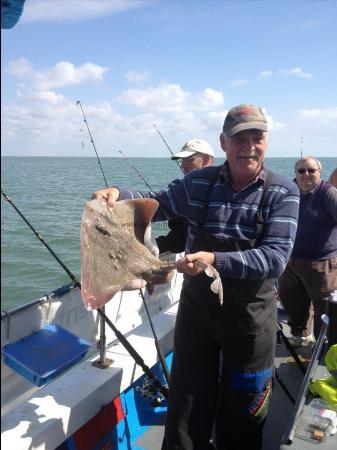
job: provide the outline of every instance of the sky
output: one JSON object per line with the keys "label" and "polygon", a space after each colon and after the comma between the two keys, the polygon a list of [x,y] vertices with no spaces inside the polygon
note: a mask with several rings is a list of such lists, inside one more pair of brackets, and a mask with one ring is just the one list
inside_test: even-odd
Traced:
{"label": "sky", "polygon": [[[301,153],[320,157],[337,156],[337,1],[276,1],[114,0],[26,0],[23,13],[15,28],[1,30],[2,126],[2,156],[95,156],[87,124],[99,157],[119,157],[119,151],[130,157],[169,157],[169,151],[159,135],[158,130],[175,154],[187,140],[198,138],[208,140],[218,158],[224,156],[218,141],[227,109],[242,103],[260,105],[266,113],[270,125],[268,157],[299,157]],[[84,118],[77,100],[81,103],[87,122]]]}

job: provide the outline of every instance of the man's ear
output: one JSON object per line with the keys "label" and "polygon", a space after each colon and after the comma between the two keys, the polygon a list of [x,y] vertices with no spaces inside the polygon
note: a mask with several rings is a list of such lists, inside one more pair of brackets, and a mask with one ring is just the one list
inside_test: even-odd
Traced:
{"label": "man's ear", "polygon": [[220,136],[220,141],[221,147],[225,153],[226,151],[225,138],[224,133],[221,133]]}
{"label": "man's ear", "polygon": [[206,166],[211,164],[211,156],[207,154],[202,154],[203,163],[203,167],[207,167]]}

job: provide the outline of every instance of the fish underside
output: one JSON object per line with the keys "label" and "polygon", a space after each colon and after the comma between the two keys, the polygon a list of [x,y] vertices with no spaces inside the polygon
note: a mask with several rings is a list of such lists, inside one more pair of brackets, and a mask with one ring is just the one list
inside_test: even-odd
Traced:
{"label": "fish underside", "polygon": [[117,293],[135,280],[142,279],[148,281],[159,273],[164,273],[174,269],[176,264],[162,261],[154,254],[157,249],[151,241],[151,220],[158,207],[158,202],[153,199],[141,199],[125,200],[117,202],[115,207],[108,209],[106,201],[97,199],[89,201],[85,204],[82,218],[80,235],[81,247],[81,275],[82,295],[85,306],[88,310],[96,309],[102,307]]}

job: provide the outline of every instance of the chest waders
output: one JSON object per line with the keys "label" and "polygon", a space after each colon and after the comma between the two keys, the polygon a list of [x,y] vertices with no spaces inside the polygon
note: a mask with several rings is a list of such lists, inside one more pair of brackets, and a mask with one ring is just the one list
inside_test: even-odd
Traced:
{"label": "chest waders", "polygon": [[[276,319],[275,280],[245,280],[222,277],[224,296],[223,306],[219,304],[218,296],[211,291],[210,286],[212,280],[203,273],[193,277],[185,275],[177,317],[175,331],[174,353],[169,390],[169,404],[163,449],[168,450],[204,450],[213,448],[209,442],[216,416],[216,438],[218,450],[260,449],[262,444],[262,432],[271,392],[277,322]],[[205,202],[204,212],[191,253],[199,251],[235,251],[254,248],[260,239],[263,226],[262,210],[270,182],[271,172],[268,171],[257,215],[258,238],[253,241],[222,239],[208,234],[202,231],[207,214],[210,195],[217,177],[212,180]],[[220,353],[222,353],[222,373],[219,372]]]}

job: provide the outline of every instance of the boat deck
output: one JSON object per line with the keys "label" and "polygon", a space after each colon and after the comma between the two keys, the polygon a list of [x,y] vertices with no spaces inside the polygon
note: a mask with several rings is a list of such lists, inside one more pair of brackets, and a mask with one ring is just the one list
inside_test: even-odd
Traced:
{"label": "boat deck", "polygon": [[[116,342],[107,350],[107,357],[113,360],[113,365],[105,370],[98,369],[92,363],[97,356],[78,365],[64,375],[37,391],[30,399],[4,414],[2,418],[2,441],[5,448],[14,448],[24,450],[43,447],[47,450],[77,448],[85,448],[91,450],[114,444],[114,448],[126,449],[137,448],[147,450],[160,450],[164,431],[165,405],[153,408],[150,400],[139,394],[139,389],[144,387],[144,373],[120,343]],[[289,422],[295,407],[280,384],[276,379],[275,387],[264,432],[263,450],[301,450],[313,448],[316,444],[295,438],[291,446],[282,444],[282,438],[289,428]],[[276,370],[278,376],[295,400],[298,396],[304,376],[284,342],[280,340],[276,347]],[[149,325],[146,321],[128,333],[128,339],[139,353],[146,356],[147,364],[154,369],[157,377],[162,375]],[[169,364],[171,360],[172,341],[177,302],[163,312],[153,317],[153,324],[158,333],[159,342]],[[104,415],[108,412],[114,415],[114,426],[101,435],[99,424],[105,423]],[[311,361],[312,345],[296,350],[297,354],[306,365]],[[337,448],[337,434],[320,443],[321,450],[330,450]],[[283,309],[279,309],[279,322],[285,335],[290,336]],[[327,371],[324,365],[318,365],[313,378],[317,378],[326,375]],[[73,442],[82,442],[88,439],[92,440],[92,445],[87,442],[85,447],[80,444],[74,447]]]}
{"label": "boat deck", "polygon": [[[282,443],[282,438],[286,431],[293,408],[293,405],[278,381],[275,381],[275,385],[268,416],[264,431],[264,435],[263,450],[280,450]],[[283,342],[279,342],[276,347],[276,369],[279,377],[293,397],[296,399],[298,393],[303,379],[303,375],[296,363]],[[152,426],[149,430],[142,435],[137,442],[140,447],[149,450],[161,450],[161,444],[164,430],[164,426]],[[294,439],[293,443],[289,446],[283,446],[292,450],[305,450],[313,448],[318,444],[312,444],[304,440],[298,439]],[[296,352],[306,367],[311,359],[312,345],[298,349],[296,349]],[[319,444],[320,450],[331,450],[337,448],[337,435],[329,437],[325,442]],[[284,334],[289,337],[289,328],[286,323],[286,317],[283,310],[279,308],[279,320],[282,325]],[[326,369],[322,366],[318,366],[317,371],[323,374]]]}

